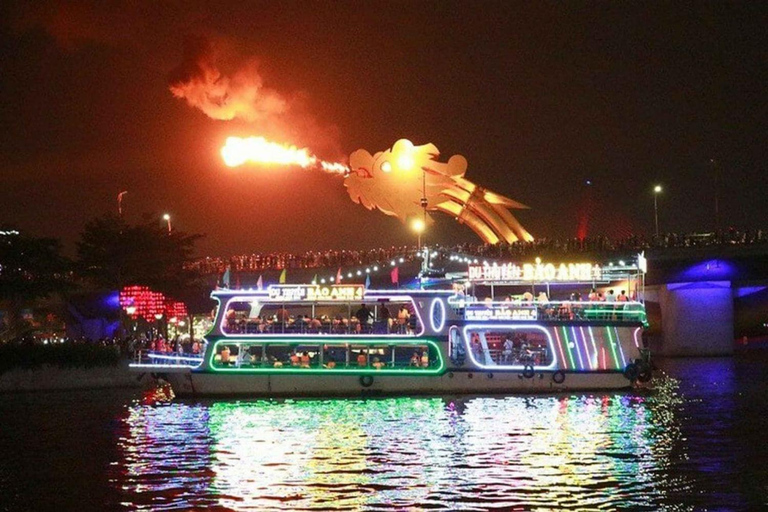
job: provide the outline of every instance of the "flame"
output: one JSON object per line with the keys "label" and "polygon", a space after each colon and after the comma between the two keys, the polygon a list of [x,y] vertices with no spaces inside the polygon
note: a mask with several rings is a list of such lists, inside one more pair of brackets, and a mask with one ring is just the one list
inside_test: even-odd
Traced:
{"label": "flame", "polygon": [[326,172],[344,174],[349,172],[348,166],[340,162],[328,162],[320,159],[314,155],[306,148],[300,149],[293,145],[281,144],[269,141],[262,137],[253,137],[244,138],[236,137],[228,137],[224,146],[220,151],[225,164],[230,167],[236,167],[247,163],[262,164],[297,165],[303,168],[318,168]]}

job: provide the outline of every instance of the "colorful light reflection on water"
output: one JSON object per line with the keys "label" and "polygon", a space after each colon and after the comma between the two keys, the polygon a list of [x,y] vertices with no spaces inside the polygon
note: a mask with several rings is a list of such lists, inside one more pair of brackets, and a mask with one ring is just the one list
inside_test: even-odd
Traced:
{"label": "colorful light reflection on water", "polygon": [[114,470],[125,501],[133,507],[157,510],[212,506],[236,510],[295,509],[484,509],[490,507],[659,509],[669,491],[686,492],[687,482],[664,474],[681,435],[674,417],[679,400],[672,380],[652,395],[627,395],[443,398],[390,398],[367,400],[318,400],[180,403],[165,407],[132,406],[125,418],[119,446],[122,456]]}

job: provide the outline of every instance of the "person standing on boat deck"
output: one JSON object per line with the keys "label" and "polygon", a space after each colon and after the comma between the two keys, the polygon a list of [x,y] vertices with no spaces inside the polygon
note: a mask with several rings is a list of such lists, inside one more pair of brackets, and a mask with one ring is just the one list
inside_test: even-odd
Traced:
{"label": "person standing on boat deck", "polygon": [[514,345],[508,334],[503,344],[502,357],[503,362],[510,362],[512,358],[513,351]]}
{"label": "person standing on boat deck", "polygon": [[372,322],[373,316],[371,310],[367,308],[366,304],[363,303],[357,311],[355,315],[359,322],[357,329],[358,332],[370,332],[369,323]]}
{"label": "person standing on boat deck", "polygon": [[284,305],[281,305],[276,314],[277,320],[279,323],[285,325],[288,321],[290,316],[288,310],[286,309]]}
{"label": "person standing on boat deck", "polygon": [[523,303],[525,304],[529,304],[533,302],[533,295],[530,291],[526,291],[523,295]]}
{"label": "person standing on boat deck", "polygon": [[627,295],[625,290],[621,290],[620,294],[617,296],[616,301],[619,302],[627,302],[629,301],[629,297]]}
{"label": "person standing on boat deck", "polygon": [[611,306],[606,306],[607,313],[612,319],[614,316],[613,309],[614,311],[614,305],[616,301],[616,297],[613,289],[609,289],[608,293],[605,296],[605,302],[611,304]]}
{"label": "person standing on boat deck", "polygon": [[390,333],[393,321],[391,314],[389,310],[386,306],[386,304],[382,304],[380,311],[380,315],[383,326],[385,333]]}
{"label": "person standing on boat deck", "polygon": [[600,300],[599,294],[598,293],[595,288],[592,288],[588,296],[588,300],[591,302],[596,302]]}

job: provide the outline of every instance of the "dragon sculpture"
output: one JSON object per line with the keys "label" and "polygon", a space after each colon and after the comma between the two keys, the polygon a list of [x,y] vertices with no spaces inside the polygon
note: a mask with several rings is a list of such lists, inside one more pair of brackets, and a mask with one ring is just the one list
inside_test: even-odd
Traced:
{"label": "dragon sculpture", "polygon": [[[525,205],[476,185],[464,177],[467,167],[467,161],[462,155],[454,155],[445,162],[436,161],[439,155],[437,147],[432,144],[416,146],[406,139],[400,139],[390,149],[372,154],[361,148],[351,154],[349,162],[350,172],[345,179],[344,184],[352,200],[371,210],[376,208],[389,215],[398,217],[404,223],[421,215],[423,211],[422,198],[426,198],[426,210],[443,212],[466,224],[486,243],[494,244],[501,242],[530,241],[534,239],[510,213],[509,209],[527,209]],[[427,215],[427,224],[433,220]]]}

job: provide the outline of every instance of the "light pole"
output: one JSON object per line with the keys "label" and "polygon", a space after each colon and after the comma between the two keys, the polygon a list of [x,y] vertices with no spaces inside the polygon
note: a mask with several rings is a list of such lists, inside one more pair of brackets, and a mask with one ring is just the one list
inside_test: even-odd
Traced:
{"label": "light pole", "polygon": [[170,235],[172,230],[171,222],[171,218],[169,214],[168,215],[167,213],[163,215],[163,219],[166,221],[167,225],[168,234]]}
{"label": "light pole", "polygon": [[662,191],[661,185],[656,185],[653,190],[654,192],[654,206],[655,228],[655,233],[657,239],[659,235],[658,212],[658,202],[657,200],[658,196]]}

